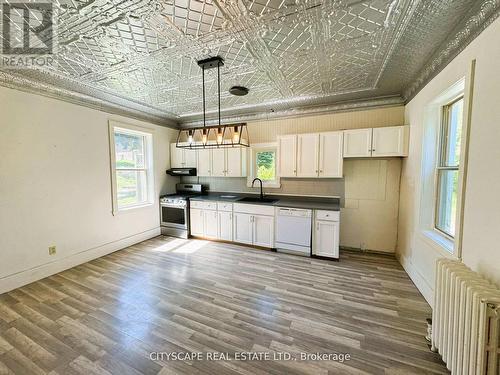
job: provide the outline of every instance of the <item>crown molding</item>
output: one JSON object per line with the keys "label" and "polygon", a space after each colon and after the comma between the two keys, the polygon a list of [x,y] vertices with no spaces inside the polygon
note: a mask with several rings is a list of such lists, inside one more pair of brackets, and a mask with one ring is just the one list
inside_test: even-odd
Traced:
{"label": "crown molding", "polygon": [[422,89],[458,55],[483,31],[500,16],[500,0],[486,0],[481,5],[478,11],[464,20],[460,25],[456,27],[452,35],[434,55],[426,65],[420,71],[417,76],[403,91],[403,97],[406,103],[412,100],[418,93]]}
{"label": "crown molding", "polygon": [[56,99],[112,114],[119,115],[150,123],[175,129],[179,128],[178,122],[168,117],[162,112],[155,110],[150,107],[138,103],[132,102],[120,97],[110,97],[108,93],[109,100],[105,100],[91,95],[75,91],[15,74],[10,72],[0,71],[0,86],[18,90],[29,93]]}
{"label": "crown molding", "polygon": [[[339,102],[334,104],[310,107],[306,107],[272,112],[247,114],[243,115],[226,117],[222,118],[222,122],[225,124],[245,122],[253,122],[286,118],[293,117],[299,117],[315,115],[320,115],[332,113],[363,110],[388,107],[400,106],[404,105],[404,101],[402,97],[398,96],[390,96],[388,97],[379,97],[363,100]],[[180,128],[186,128],[200,126],[204,125],[202,120],[185,122],[180,123]],[[206,125],[217,125],[217,119],[210,119],[206,121]]]}

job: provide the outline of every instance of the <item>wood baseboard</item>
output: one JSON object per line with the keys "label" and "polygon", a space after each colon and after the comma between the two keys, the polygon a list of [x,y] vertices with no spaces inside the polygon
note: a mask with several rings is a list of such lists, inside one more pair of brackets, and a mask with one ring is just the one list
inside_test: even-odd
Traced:
{"label": "wood baseboard", "polygon": [[84,250],[62,258],[10,275],[0,278],[0,294],[4,293],[28,284],[71,268],[122,249],[133,245],[143,241],[160,235],[160,227],[150,230],[108,243],[102,245],[94,248]]}
{"label": "wood baseboard", "polygon": [[413,264],[410,259],[400,254],[396,254],[396,257],[414,284],[430,306],[433,307],[433,302],[434,290],[432,287]]}

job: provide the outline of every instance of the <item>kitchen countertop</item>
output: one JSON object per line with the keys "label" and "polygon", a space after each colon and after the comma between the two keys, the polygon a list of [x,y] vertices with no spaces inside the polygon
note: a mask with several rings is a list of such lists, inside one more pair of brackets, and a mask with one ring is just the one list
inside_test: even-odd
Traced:
{"label": "kitchen countertop", "polygon": [[296,196],[272,195],[264,195],[264,198],[273,199],[277,199],[277,201],[272,203],[262,202],[244,202],[238,201],[242,198],[249,197],[258,197],[258,194],[241,193],[215,192],[210,192],[200,196],[191,197],[190,200],[205,201],[220,201],[245,204],[269,205],[279,207],[301,208],[308,209],[317,209],[335,211],[340,211],[340,198]]}

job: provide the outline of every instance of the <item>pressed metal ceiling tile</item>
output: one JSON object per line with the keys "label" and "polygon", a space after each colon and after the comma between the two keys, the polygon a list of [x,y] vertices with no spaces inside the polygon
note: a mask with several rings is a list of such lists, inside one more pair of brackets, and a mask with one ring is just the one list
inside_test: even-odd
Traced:
{"label": "pressed metal ceiling tile", "polygon": [[[124,106],[130,98],[131,107],[141,105],[142,112],[164,113],[166,117],[179,119],[200,117],[201,107],[201,71],[195,61],[220,54],[225,60],[225,66],[221,68],[222,108],[232,114],[237,114],[239,109],[259,108],[272,102],[275,109],[293,109],[299,101],[304,106],[333,103],[337,100],[364,98],[386,95],[400,95],[453,33],[460,31],[457,27],[479,12],[482,21],[499,9],[500,0],[425,0],[118,0],[59,0],[54,2],[59,11],[57,64],[52,67],[37,68],[14,72],[29,79],[46,83],[57,82],[59,90],[100,97],[103,101],[120,99]],[[215,70],[206,73],[208,110],[213,112],[217,106]],[[250,89],[249,95],[242,97],[230,96],[227,91],[232,85],[243,85]]]}

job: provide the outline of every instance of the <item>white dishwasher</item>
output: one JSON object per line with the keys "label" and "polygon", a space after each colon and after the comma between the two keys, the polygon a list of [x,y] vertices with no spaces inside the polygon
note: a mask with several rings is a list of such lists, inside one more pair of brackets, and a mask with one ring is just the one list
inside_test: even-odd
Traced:
{"label": "white dishwasher", "polygon": [[276,207],[276,237],[275,246],[278,251],[290,253],[305,256],[311,256],[312,221],[312,210],[308,209],[303,209],[280,207]]}

